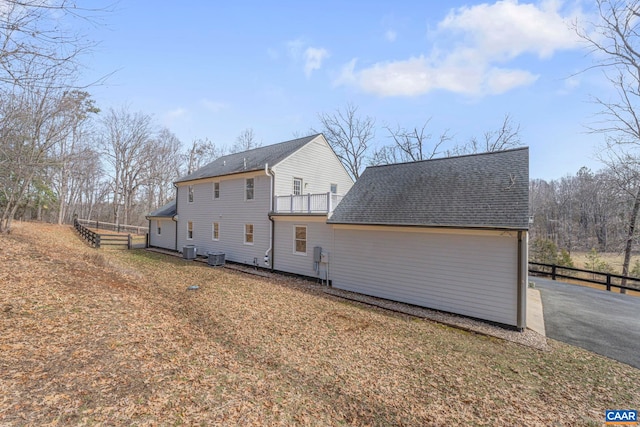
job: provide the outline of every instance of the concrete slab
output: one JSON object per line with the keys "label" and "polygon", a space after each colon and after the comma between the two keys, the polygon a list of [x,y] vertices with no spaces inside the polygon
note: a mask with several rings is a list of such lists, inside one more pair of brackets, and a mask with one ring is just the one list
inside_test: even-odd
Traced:
{"label": "concrete slab", "polygon": [[546,333],[544,321],[543,308],[541,296],[539,290],[532,288],[527,288],[527,328],[536,332],[545,337],[546,337]]}

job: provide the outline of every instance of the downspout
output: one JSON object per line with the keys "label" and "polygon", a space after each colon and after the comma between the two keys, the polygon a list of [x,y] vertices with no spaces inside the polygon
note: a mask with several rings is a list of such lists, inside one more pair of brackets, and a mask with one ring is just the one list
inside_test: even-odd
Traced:
{"label": "downspout", "polygon": [[527,286],[527,279],[526,268],[525,263],[529,262],[526,258],[526,250],[524,250],[524,245],[525,239],[523,239],[523,231],[518,231],[517,244],[518,245],[517,252],[517,328],[523,331],[526,327],[526,308]]}
{"label": "downspout", "polygon": [[175,182],[173,184],[176,190],[176,199],[175,197],[176,203],[176,213],[173,217],[172,215],[172,220],[176,223],[175,226],[175,233],[174,250],[178,252],[177,242],[178,244],[178,204],[179,206],[178,199],[178,189],[179,189]]}
{"label": "downspout", "polygon": [[274,221],[271,215],[273,211],[273,197],[275,189],[275,173],[268,167],[268,163],[265,163],[265,174],[271,178],[270,195],[270,207],[269,211],[270,231],[269,235],[270,235],[269,247],[265,253],[264,260],[267,267],[270,265],[272,272],[274,269],[274,252],[273,248],[274,236],[274,230],[275,226]]}

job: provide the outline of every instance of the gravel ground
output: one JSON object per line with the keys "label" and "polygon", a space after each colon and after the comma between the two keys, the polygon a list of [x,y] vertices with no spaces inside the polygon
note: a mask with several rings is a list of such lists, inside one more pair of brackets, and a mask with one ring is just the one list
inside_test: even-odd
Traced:
{"label": "gravel ground", "polygon": [[337,297],[354,301],[426,319],[458,328],[511,341],[523,345],[541,350],[546,350],[548,349],[545,337],[529,329],[520,332],[482,321],[462,316],[393,301],[377,298],[343,290],[332,288],[325,288],[323,292]]}

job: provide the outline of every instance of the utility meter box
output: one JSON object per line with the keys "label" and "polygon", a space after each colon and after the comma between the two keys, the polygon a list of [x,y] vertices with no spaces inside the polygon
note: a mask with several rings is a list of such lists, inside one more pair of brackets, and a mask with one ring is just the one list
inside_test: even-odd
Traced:
{"label": "utility meter box", "polygon": [[320,258],[320,263],[325,263],[325,264],[329,262],[329,252],[323,251],[321,251]]}

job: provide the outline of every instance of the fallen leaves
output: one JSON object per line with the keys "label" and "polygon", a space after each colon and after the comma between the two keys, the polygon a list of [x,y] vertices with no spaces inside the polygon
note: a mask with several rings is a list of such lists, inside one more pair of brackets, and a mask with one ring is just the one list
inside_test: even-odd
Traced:
{"label": "fallen leaves", "polygon": [[[353,303],[340,302],[323,294],[317,285],[293,278],[264,278],[142,251],[100,251],[86,247],[68,228],[41,224],[23,224],[10,236],[0,236],[0,332],[0,425],[186,424],[191,425],[432,425],[455,424],[500,425],[598,424],[605,407],[632,407],[640,401],[640,372],[632,368],[573,347],[551,342],[551,351],[544,352]],[[200,286],[196,292],[186,290],[190,286]]]}

